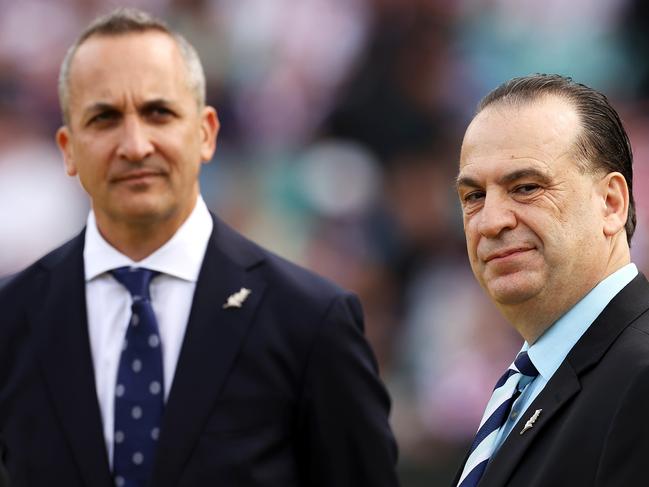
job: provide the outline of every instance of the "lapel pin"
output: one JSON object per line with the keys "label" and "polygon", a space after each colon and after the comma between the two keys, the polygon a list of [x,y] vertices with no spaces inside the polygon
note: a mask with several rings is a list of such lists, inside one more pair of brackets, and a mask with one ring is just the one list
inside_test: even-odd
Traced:
{"label": "lapel pin", "polygon": [[525,424],[523,428],[520,432],[520,435],[523,435],[527,430],[531,429],[543,410],[541,409],[537,409],[527,422]]}
{"label": "lapel pin", "polygon": [[233,294],[228,297],[226,302],[223,306],[223,309],[232,308],[241,308],[244,302],[251,293],[251,290],[246,288],[241,288],[239,291]]}

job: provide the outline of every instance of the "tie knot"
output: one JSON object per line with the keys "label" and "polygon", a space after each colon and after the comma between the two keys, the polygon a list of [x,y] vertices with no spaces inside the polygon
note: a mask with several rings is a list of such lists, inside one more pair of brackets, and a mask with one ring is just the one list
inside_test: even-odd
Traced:
{"label": "tie knot", "polygon": [[520,352],[515,360],[514,364],[520,373],[526,376],[534,378],[539,374],[538,371],[530,359],[526,351],[522,351],[524,352]]}
{"label": "tie knot", "polygon": [[150,300],[149,286],[151,281],[159,272],[144,268],[132,267],[122,267],[112,270],[111,273],[115,279],[123,285],[130,293],[134,301],[143,300]]}

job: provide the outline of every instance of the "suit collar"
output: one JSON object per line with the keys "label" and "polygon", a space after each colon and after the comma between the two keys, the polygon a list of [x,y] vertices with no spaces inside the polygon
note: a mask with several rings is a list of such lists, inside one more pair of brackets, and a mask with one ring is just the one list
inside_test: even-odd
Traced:
{"label": "suit collar", "polygon": [[571,364],[576,373],[580,375],[599,361],[614,341],[627,326],[649,308],[649,284],[643,274],[638,274],[621,292],[616,295],[569,354],[566,360]]}
{"label": "suit collar", "polygon": [[[165,412],[152,484],[160,487],[176,485],[183,468],[193,449],[253,321],[253,317],[265,291],[266,283],[253,270],[264,261],[264,252],[213,216],[214,224],[198,279],[189,320]],[[103,437],[102,423],[97,399],[87,325],[83,254],[84,232],[43,259],[40,264],[47,272],[49,293],[41,310],[34,310],[30,319],[38,337],[38,353],[49,392],[85,484],[90,487],[109,487],[112,483]],[[222,308],[228,297],[244,287],[252,291],[242,308]],[[209,377],[209,388],[202,382]]]}
{"label": "suit collar", "polygon": [[546,383],[551,378],[581,337],[585,333],[614,297],[638,275],[637,267],[631,263],[622,267],[608,276],[599,283],[570,309],[565,313],[536,341],[530,347],[526,342],[527,353]]}
{"label": "suit collar", "polygon": [[[178,483],[184,467],[202,433],[204,426],[225,383],[232,365],[251,327],[255,313],[265,291],[266,283],[253,269],[263,261],[263,255],[257,246],[249,242],[215,218],[214,230],[209,242],[197,284],[191,312],[170,393],[165,410],[152,482],[155,486],[170,486]],[[227,298],[242,288],[250,289],[250,294],[241,308],[223,308]],[[204,383],[209,379],[209,387]]]}
{"label": "suit collar", "polygon": [[30,321],[36,338],[37,353],[52,402],[85,485],[95,487],[107,487],[112,485],[104,443],[102,425],[96,391],[88,336],[82,251],[84,238],[82,233],[63,247],[44,258],[41,263],[49,271],[46,276],[49,290],[40,309],[31,311]]}
{"label": "suit collar", "polygon": [[[507,483],[512,473],[527,450],[563,405],[581,390],[580,376],[598,363],[624,329],[649,308],[649,284],[643,275],[639,274],[611,300],[608,305],[579,340],[546,386],[528,408],[489,464],[480,484],[481,487],[501,487]],[[538,409],[542,410],[532,428],[520,435],[524,424]]]}
{"label": "suit collar", "polygon": [[[497,453],[489,463],[480,483],[480,487],[501,487],[506,485],[512,473],[545,425],[549,423],[564,404],[580,391],[581,387],[579,380],[573,369],[564,363],[556,372],[552,379],[521,417],[520,421],[514,427]],[[522,433],[525,423],[529,421],[537,410],[541,410],[532,428]]]}
{"label": "suit collar", "polygon": [[222,258],[245,270],[249,270],[262,262],[265,258],[266,252],[257,245],[244,237],[235,231],[217,217],[212,214],[214,225],[212,236],[208,246],[218,251]]}

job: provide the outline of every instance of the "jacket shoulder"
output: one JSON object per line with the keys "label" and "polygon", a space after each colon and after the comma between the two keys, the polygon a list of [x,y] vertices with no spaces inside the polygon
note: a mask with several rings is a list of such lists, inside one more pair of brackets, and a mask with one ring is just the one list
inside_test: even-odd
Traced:
{"label": "jacket shoulder", "polygon": [[266,248],[250,240],[224,223],[217,220],[217,243],[223,250],[227,254],[241,265],[250,271],[260,273],[271,286],[277,286],[297,297],[317,296],[321,298],[330,299],[336,296],[350,294],[334,282],[285,258]]}
{"label": "jacket shoulder", "polygon": [[36,286],[38,282],[42,280],[47,272],[72,252],[82,252],[83,246],[83,233],[66,242],[48,253],[34,262],[24,269],[12,275],[7,276],[0,280],[0,302],[5,310],[5,303],[9,305],[16,302],[16,299],[25,294]]}

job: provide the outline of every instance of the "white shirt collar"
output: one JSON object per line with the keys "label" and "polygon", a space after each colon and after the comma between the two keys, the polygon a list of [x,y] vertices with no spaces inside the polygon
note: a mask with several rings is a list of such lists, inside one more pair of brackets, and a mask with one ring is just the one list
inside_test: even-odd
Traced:
{"label": "white shirt collar", "polygon": [[115,268],[126,266],[134,266],[143,267],[185,280],[193,282],[197,281],[205,252],[213,227],[213,221],[204,201],[199,194],[195,207],[190,215],[168,242],[141,261],[136,262],[121,253],[107,242],[99,232],[96,224],[95,213],[91,210],[88,216],[85,235],[84,255],[85,279],[89,281]]}

